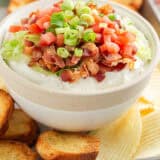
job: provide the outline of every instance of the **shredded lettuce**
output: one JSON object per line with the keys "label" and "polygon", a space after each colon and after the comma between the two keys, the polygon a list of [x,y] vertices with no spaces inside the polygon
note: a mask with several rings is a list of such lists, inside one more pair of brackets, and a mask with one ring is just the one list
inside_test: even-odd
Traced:
{"label": "shredded lettuce", "polygon": [[11,60],[18,61],[22,58],[23,54],[24,44],[24,38],[27,33],[28,32],[22,31],[20,32],[18,32],[14,34],[14,38],[13,39],[4,41],[3,45],[2,46],[1,52],[3,59],[7,62]]}

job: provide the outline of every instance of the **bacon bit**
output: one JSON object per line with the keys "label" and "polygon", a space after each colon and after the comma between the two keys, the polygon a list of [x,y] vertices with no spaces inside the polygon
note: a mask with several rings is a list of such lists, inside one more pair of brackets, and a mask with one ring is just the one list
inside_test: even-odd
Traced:
{"label": "bacon bit", "polygon": [[24,42],[24,46],[29,47],[31,47],[35,44],[33,42],[26,40]]}
{"label": "bacon bit", "polygon": [[112,66],[110,67],[115,66],[118,64],[122,57],[121,55],[117,53],[118,54],[108,54],[106,57],[105,55],[103,61],[102,59],[102,64],[106,65],[107,66]]}
{"label": "bacon bit", "polygon": [[61,79],[65,82],[72,82],[73,80],[73,74],[71,70],[64,70],[61,74]]}
{"label": "bacon bit", "polygon": [[76,47],[66,45],[65,48],[70,52],[74,52],[75,48]]}
{"label": "bacon bit", "polygon": [[96,56],[94,55],[99,54],[99,48],[93,43],[92,43],[88,42],[90,43],[85,43],[82,47],[82,48],[84,51],[83,57],[84,56],[89,56],[87,55],[92,56]]}
{"label": "bacon bit", "polygon": [[99,67],[98,64],[93,61],[93,59],[89,59],[85,61],[85,62],[87,66],[88,71],[90,72],[92,76],[96,75],[99,71]]}
{"label": "bacon bit", "polygon": [[89,76],[89,72],[87,68],[87,65],[83,63],[80,68],[80,73],[82,78],[87,78]]}
{"label": "bacon bit", "polygon": [[34,49],[34,46],[28,47],[29,46],[25,46],[24,49],[24,54],[31,56]]}
{"label": "bacon bit", "polygon": [[35,48],[33,51],[32,56],[32,61],[37,62],[41,59],[43,54],[41,50],[39,48]]}
{"label": "bacon bit", "polygon": [[105,74],[98,72],[100,73],[98,73],[94,76],[97,81],[100,82],[104,80],[105,78]]}
{"label": "bacon bit", "polygon": [[73,82],[74,82],[78,81],[81,77],[81,72],[79,70],[75,70],[73,73]]}
{"label": "bacon bit", "polygon": [[63,59],[56,54],[55,47],[53,46],[49,47],[48,46],[45,50],[42,58],[46,64],[51,64],[51,65],[55,64],[56,65],[60,68],[64,68],[65,67],[65,63],[64,63]]}
{"label": "bacon bit", "polygon": [[110,13],[113,13],[114,11],[113,7],[111,5],[107,4],[106,4],[101,7],[97,9],[102,13],[106,15]]}

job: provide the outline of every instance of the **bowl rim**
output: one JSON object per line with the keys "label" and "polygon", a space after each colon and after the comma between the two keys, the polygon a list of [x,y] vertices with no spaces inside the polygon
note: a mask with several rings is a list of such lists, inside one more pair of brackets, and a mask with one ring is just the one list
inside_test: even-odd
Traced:
{"label": "bowl rim", "polygon": [[[151,24],[144,18],[141,15],[134,11],[116,2],[107,2],[110,4],[114,6],[118,9],[119,8],[123,9],[125,13],[126,12],[134,16],[147,26],[148,27],[155,41],[156,51],[155,55],[146,71],[147,72],[145,72],[135,80],[130,82],[131,83],[124,84],[120,86],[117,86],[108,90],[102,90],[91,92],[75,92],[69,91],[55,90],[51,91],[46,88],[42,87],[34,82],[22,76],[10,68],[4,61],[1,55],[0,56],[0,63],[4,65],[5,65],[6,69],[7,69],[18,78],[23,80],[27,85],[31,85],[33,89],[37,89],[43,92],[44,91],[50,93],[55,93],[64,95],[77,96],[91,96],[108,94],[118,92],[118,91],[127,89],[137,84],[147,78],[147,76],[151,74],[158,61],[158,60],[160,57],[160,55],[158,54],[160,50],[160,47],[159,38],[155,30]],[[40,4],[40,3],[45,1],[41,0],[29,4],[25,6],[19,8],[18,10],[11,14],[7,16],[0,22],[0,26],[2,26],[6,23],[5,22],[9,21],[10,17],[11,17],[19,12],[23,11],[26,8],[32,7],[36,5],[36,4]]]}

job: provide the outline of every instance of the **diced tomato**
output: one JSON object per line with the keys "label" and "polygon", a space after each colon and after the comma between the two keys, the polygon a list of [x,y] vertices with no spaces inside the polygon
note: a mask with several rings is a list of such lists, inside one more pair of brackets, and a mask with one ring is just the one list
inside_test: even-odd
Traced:
{"label": "diced tomato", "polygon": [[17,32],[21,31],[23,28],[22,26],[12,25],[14,26],[10,26],[9,31],[10,32],[14,33]]}
{"label": "diced tomato", "polygon": [[126,32],[128,31],[122,33],[118,36],[120,37],[118,38],[120,43],[122,44],[126,44],[134,42],[136,39],[136,35],[130,32]]}
{"label": "diced tomato", "polygon": [[101,28],[100,29],[99,24],[95,24],[95,26],[94,24],[92,28],[95,33],[101,33],[103,30],[103,28]]}
{"label": "diced tomato", "polygon": [[28,29],[31,33],[38,34],[43,32],[43,30],[36,24],[31,24]]}
{"label": "diced tomato", "polygon": [[134,55],[136,51],[136,50],[135,46],[131,45],[128,45],[124,46],[120,53],[122,53],[120,54],[124,57],[122,58],[127,58],[134,59]]}
{"label": "diced tomato", "polygon": [[101,43],[102,41],[102,34],[98,33],[96,35],[96,43]]}
{"label": "diced tomato", "polygon": [[47,15],[37,20],[36,24],[37,24],[39,28],[44,29],[45,29],[44,23],[45,25],[46,22],[50,22],[50,16]]}
{"label": "diced tomato", "polygon": [[59,34],[57,35],[56,44],[59,48],[60,47],[64,45],[64,35],[63,34]]}
{"label": "diced tomato", "polygon": [[39,18],[43,18],[45,16],[51,16],[53,13],[61,11],[61,9],[57,7],[51,7],[53,8],[49,8],[42,10],[38,12],[38,16]]}
{"label": "diced tomato", "polygon": [[120,51],[120,47],[115,43],[111,42],[106,42],[106,43],[100,46],[100,49],[101,53],[105,53],[106,51],[111,54],[115,54],[119,52]]}
{"label": "diced tomato", "polygon": [[40,41],[40,45],[45,46],[47,46],[55,42],[56,42],[56,37],[53,33],[49,32],[46,33],[41,35]]}

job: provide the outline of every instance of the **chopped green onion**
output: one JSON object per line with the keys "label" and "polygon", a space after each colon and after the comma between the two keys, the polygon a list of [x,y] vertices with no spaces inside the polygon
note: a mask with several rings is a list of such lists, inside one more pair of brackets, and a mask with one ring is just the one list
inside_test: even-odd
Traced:
{"label": "chopped green onion", "polygon": [[66,48],[61,47],[57,49],[57,52],[58,56],[62,57],[63,58],[68,58],[70,54]]}
{"label": "chopped green onion", "polygon": [[70,29],[66,30],[66,31],[64,35],[64,43],[67,45],[72,46],[76,46],[78,44],[79,36],[78,37],[79,34],[77,30],[73,29]]}
{"label": "chopped green onion", "polygon": [[64,34],[68,28],[69,27],[64,27],[66,28],[56,28],[55,30],[56,34]]}
{"label": "chopped green onion", "polygon": [[53,13],[51,17],[51,25],[54,25],[58,27],[63,27],[65,23],[64,13],[63,12],[59,12],[57,13]]}
{"label": "chopped green onion", "polygon": [[78,48],[76,48],[74,52],[74,55],[77,57],[81,57],[83,54],[83,50]]}
{"label": "chopped green onion", "polygon": [[74,8],[74,4],[72,0],[64,0],[61,6],[62,10],[73,10]]}
{"label": "chopped green onion", "polygon": [[94,18],[90,15],[88,14],[83,14],[80,16],[81,24],[89,26],[94,24],[95,22]]}
{"label": "chopped green onion", "polygon": [[73,11],[67,10],[65,11],[64,12],[64,16],[66,21],[68,21],[74,17],[74,15]]}
{"label": "chopped green onion", "polygon": [[92,31],[94,30],[88,30],[84,32],[83,36],[83,40],[86,42],[94,42],[96,38],[96,34]]}
{"label": "chopped green onion", "polygon": [[80,24],[80,20],[78,16],[76,16],[70,20],[69,24],[74,27],[75,27]]}
{"label": "chopped green onion", "polygon": [[109,14],[108,17],[111,21],[115,21],[117,18],[115,14]]}
{"label": "chopped green onion", "polygon": [[38,44],[40,40],[40,36],[36,34],[29,34],[24,37],[24,38],[29,41],[33,42],[34,44]]}
{"label": "chopped green onion", "polygon": [[86,14],[90,14],[91,13],[91,9],[87,6],[85,6],[77,10],[77,14],[79,15]]}
{"label": "chopped green onion", "polygon": [[55,27],[53,25],[51,26],[45,30],[47,31],[45,32],[50,32],[55,33]]}

